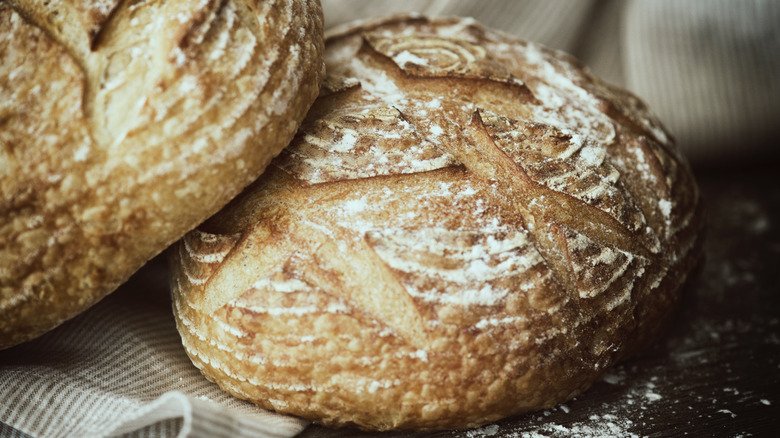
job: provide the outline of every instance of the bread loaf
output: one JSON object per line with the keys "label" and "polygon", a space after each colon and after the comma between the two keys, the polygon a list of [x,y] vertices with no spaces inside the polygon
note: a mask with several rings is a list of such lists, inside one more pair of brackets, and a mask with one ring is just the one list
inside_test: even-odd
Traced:
{"label": "bread loaf", "polygon": [[0,299],[0,349],[37,336],[82,311],[119,285],[144,263],[222,207],[261,173],[271,159],[289,142],[317,94],[322,72],[322,17],[319,2],[306,0],[255,0],[155,1],[12,0],[0,2]]}
{"label": "bread loaf", "polygon": [[226,391],[264,407],[335,426],[430,429],[471,427],[526,411],[550,407],[582,393],[612,365],[644,346],[657,335],[679,297],[681,285],[701,253],[702,210],[690,168],[667,132],[637,97],[600,81],[568,55],[488,30],[470,20],[394,17],[338,29],[326,38],[326,77],[324,89],[295,138],[260,179],[203,226],[185,236],[172,253],[174,311],[185,348],[197,367]]}

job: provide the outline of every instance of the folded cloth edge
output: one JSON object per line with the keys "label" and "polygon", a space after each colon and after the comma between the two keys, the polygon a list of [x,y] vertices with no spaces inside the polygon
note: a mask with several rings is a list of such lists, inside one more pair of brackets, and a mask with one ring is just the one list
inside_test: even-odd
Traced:
{"label": "folded cloth edge", "polygon": [[171,391],[164,394],[155,400],[129,413],[111,430],[107,431],[105,436],[115,437],[130,433],[159,422],[176,418],[182,418],[183,423],[177,437],[204,436],[283,438],[291,437],[301,432],[309,423],[302,421],[297,424],[282,421],[271,424],[261,422],[239,412],[229,411],[212,402],[195,398],[178,391]]}

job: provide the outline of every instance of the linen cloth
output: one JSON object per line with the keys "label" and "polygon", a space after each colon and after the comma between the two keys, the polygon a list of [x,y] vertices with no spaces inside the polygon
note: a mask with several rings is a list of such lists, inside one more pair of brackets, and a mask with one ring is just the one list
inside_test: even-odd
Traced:
{"label": "linen cloth", "polygon": [[[485,25],[574,54],[600,76],[637,93],[665,123],[694,164],[732,160],[762,152],[777,132],[780,106],[780,2],[768,0],[734,1],[730,0],[658,1],[583,0],[579,1],[475,0],[322,0],[328,28],[351,20],[413,10],[430,15],[472,16]],[[157,258],[118,290],[89,311],[37,340],[0,352],[0,437],[103,437],[108,436],[291,437],[307,426],[303,420],[273,414],[227,395],[203,378],[186,357],[174,325],[164,263]]]}
{"label": "linen cloth", "polygon": [[250,403],[232,397],[204,378],[186,356],[172,315],[166,263],[160,257],[150,262],[115,292],[86,312],[38,339],[0,352],[0,437],[98,437],[121,436],[146,437],[255,437],[284,438],[296,435],[307,425],[305,421],[263,410]]}

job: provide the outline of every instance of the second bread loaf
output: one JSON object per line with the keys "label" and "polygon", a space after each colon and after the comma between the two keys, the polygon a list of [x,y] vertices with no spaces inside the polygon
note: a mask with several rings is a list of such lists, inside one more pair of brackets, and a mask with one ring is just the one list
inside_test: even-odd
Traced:
{"label": "second bread loaf", "polygon": [[656,336],[677,301],[681,286],[700,254],[702,215],[697,189],[687,163],[659,122],[636,96],[601,82],[567,55],[487,30],[470,20],[399,17],[360,24],[333,32],[325,43],[329,79],[293,143],[276,159],[268,172],[229,206],[179,243],[173,256],[173,295],[177,324],[188,354],[205,375],[233,394],[266,407],[333,426],[355,425],[370,429],[410,428],[427,429],[475,426],[521,412],[549,407],[582,393],[612,365],[641,348]]}

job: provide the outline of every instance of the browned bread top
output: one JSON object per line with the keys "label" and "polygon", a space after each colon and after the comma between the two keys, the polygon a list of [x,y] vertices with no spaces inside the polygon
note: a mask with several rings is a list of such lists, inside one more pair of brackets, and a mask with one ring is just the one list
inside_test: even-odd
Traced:
{"label": "browned bread top", "polygon": [[103,297],[150,258],[213,213],[259,175],[273,157],[288,143],[318,92],[322,68],[322,18],[319,2],[304,0],[115,1],[0,1],[0,280],[0,349],[42,334]]}
{"label": "browned bread top", "polygon": [[174,255],[173,293],[178,326],[189,354],[206,375],[230,392],[261,405],[336,426],[351,425],[374,429],[467,427],[562,402],[582,392],[612,364],[644,345],[656,335],[677,299],[681,285],[700,253],[702,218],[697,189],[688,166],[668,134],[638,98],[602,82],[567,55],[488,30],[469,20],[395,17],[336,30],[326,40],[327,77],[323,91],[294,140],[263,177],[207,223],[183,239]]}

